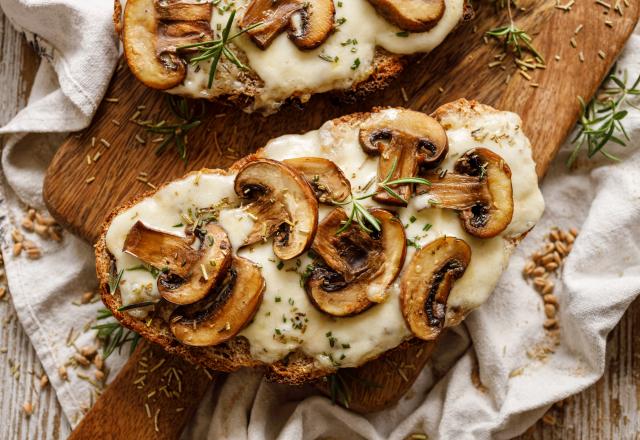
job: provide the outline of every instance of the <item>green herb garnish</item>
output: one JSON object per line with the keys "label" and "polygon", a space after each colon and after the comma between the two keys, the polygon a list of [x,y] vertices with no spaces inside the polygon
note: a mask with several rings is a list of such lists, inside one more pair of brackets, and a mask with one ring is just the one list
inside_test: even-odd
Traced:
{"label": "green herb garnish", "polygon": [[588,159],[599,153],[611,160],[618,161],[619,158],[608,152],[603,148],[610,142],[625,147],[630,139],[622,121],[628,116],[628,111],[619,109],[623,103],[636,108],[627,101],[630,96],[640,96],[640,74],[631,87],[627,87],[627,70],[624,71],[622,78],[615,75],[615,65],[602,85],[599,93],[587,105],[582,97],[578,97],[581,108],[581,113],[578,123],[579,127],[577,135],[572,141],[575,145],[574,149],[567,161],[567,166],[571,167],[575,162],[581,149],[586,145]]}
{"label": "green herb garnish", "polygon": [[517,54],[518,58],[521,58],[523,51],[527,51],[534,55],[538,61],[544,63],[544,58],[538,50],[533,45],[531,36],[525,31],[515,25],[511,10],[511,1],[507,0],[500,0],[506,2],[507,12],[508,10],[509,25],[499,27],[489,30],[486,35],[491,36],[499,40],[502,39],[506,51],[508,49]]}
{"label": "green herb garnish", "polygon": [[178,47],[178,51],[183,50],[197,50],[197,54],[189,59],[190,63],[194,65],[202,61],[211,60],[208,82],[208,89],[212,87],[217,69],[219,63],[223,55],[233,64],[242,70],[247,70],[247,66],[245,66],[231,50],[228,46],[229,43],[241,35],[263,24],[261,22],[252,25],[230,36],[231,29],[237,12],[233,10],[224,28],[220,39],[201,42],[185,45]]}
{"label": "green herb garnish", "polygon": [[119,286],[122,277],[124,273],[124,269],[123,269],[115,276],[112,274],[109,275],[108,285],[109,289],[109,293],[112,295],[115,293]]}
{"label": "green herb garnish", "polygon": [[167,123],[163,121],[153,124],[149,122],[138,122],[149,132],[163,135],[162,141],[156,149],[155,154],[159,156],[163,153],[171,142],[174,142],[180,158],[186,163],[187,157],[188,132],[202,123],[201,119],[204,114],[205,107],[203,102],[200,102],[196,105],[190,105],[187,99],[180,97],[169,95],[167,99],[170,108],[173,114],[178,120],[172,123]]}
{"label": "green herb garnish", "polygon": [[[336,236],[349,229],[355,220],[361,229],[366,232],[381,231],[381,227],[380,222],[359,202],[372,197],[377,193],[375,192],[361,196],[355,198],[352,193],[348,200],[344,201],[332,201],[332,204],[342,206],[351,204],[351,212],[348,219],[336,233]],[[386,192],[394,198],[404,203],[409,203],[391,187],[399,184],[420,184],[431,185],[427,179],[416,177],[409,177],[390,180],[395,171],[397,166],[397,158],[393,164],[391,170],[382,182],[377,183],[377,186]]]}
{"label": "green herb garnish", "polygon": [[[120,322],[114,321],[93,326],[92,329],[97,330],[97,338],[104,344],[103,349],[103,358],[107,359],[117,348],[119,353],[126,343],[130,342],[130,355],[134,351],[140,339],[140,335],[132,331],[121,326]],[[97,320],[100,321],[114,317],[111,312],[112,311],[105,309],[98,310]]]}

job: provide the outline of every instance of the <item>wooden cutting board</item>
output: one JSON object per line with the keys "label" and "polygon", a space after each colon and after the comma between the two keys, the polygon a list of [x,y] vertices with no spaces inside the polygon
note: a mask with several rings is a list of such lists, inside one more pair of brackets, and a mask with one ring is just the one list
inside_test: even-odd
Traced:
{"label": "wooden cutting board", "polygon": [[[153,137],[137,125],[128,121],[136,113],[138,106],[144,106],[140,119],[171,119],[164,95],[146,88],[136,81],[125,66],[116,72],[107,95],[119,102],[103,102],[89,128],[68,138],[58,151],[48,170],[44,188],[45,200],[52,215],[73,233],[93,243],[99,235],[100,226],[109,212],[127,200],[151,188],[144,180],[156,185],[181,176],[192,169],[224,167],[265,144],[270,138],[289,133],[300,133],[317,128],[326,120],[357,111],[366,111],[375,106],[403,106],[429,113],[442,104],[463,97],[477,100],[501,109],[514,111],[522,115],[524,131],[531,139],[539,176],[543,176],[555,154],[577,120],[580,111],[578,96],[590,99],[611,67],[638,20],[639,6],[637,1],[609,0],[611,4],[589,0],[558,2],[571,7],[564,9],[553,0],[521,1],[514,21],[534,37],[534,44],[546,58],[546,68],[520,73],[508,56],[500,66],[488,67],[504,49],[494,42],[484,42],[482,37],[486,31],[507,22],[506,13],[497,14],[491,5],[485,3],[473,22],[462,26],[428,57],[415,58],[398,80],[385,90],[354,103],[337,102],[331,95],[316,96],[302,109],[291,106],[270,117],[251,115],[217,103],[208,104],[204,123],[189,134],[189,163],[182,163],[172,149],[159,156],[154,155]],[[358,382],[353,382],[354,392],[368,407],[377,407],[395,401],[408,386],[394,383],[375,393],[358,389]],[[410,364],[408,381],[409,385],[427,361],[431,346],[424,344],[407,359],[407,353],[398,353],[398,363]],[[363,374],[386,383],[391,379],[386,364],[370,366]],[[110,400],[99,406],[123,405],[139,416],[140,409],[117,393],[105,393]],[[184,411],[175,415],[176,423],[167,427],[166,437],[177,436],[189,413]],[[79,439],[94,433],[89,422],[82,423]],[[101,156],[97,163],[88,164],[87,156],[93,157],[99,152]],[[146,140],[145,146],[136,140],[136,135]],[[138,179],[142,172],[147,179]]]}

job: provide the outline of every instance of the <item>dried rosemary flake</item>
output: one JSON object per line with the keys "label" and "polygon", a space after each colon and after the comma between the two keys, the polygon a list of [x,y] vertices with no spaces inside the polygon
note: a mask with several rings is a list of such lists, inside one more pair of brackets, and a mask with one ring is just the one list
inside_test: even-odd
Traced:
{"label": "dried rosemary flake", "polygon": [[89,184],[93,182],[96,179],[95,176],[93,176],[85,180],[85,183]]}
{"label": "dried rosemary flake", "polygon": [[522,70],[519,70],[519,73],[525,78],[530,81],[532,78],[531,76]]}
{"label": "dried rosemary flake", "polygon": [[403,88],[405,87],[401,87],[401,91],[404,102],[408,102],[409,100],[409,98],[405,89]]}
{"label": "dried rosemary flake", "polygon": [[106,148],[110,148],[111,144],[106,140],[103,138],[101,138],[100,141],[100,143],[104,145]]}
{"label": "dried rosemary flake", "polygon": [[106,98],[105,101],[111,103],[117,103],[119,102],[119,98],[109,97],[110,98]]}

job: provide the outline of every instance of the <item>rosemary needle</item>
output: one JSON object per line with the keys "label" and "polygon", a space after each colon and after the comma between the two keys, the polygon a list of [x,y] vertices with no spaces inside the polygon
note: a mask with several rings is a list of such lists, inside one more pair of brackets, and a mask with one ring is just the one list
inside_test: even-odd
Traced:
{"label": "rosemary needle", "polygon": [[[381,229],[380,223],[359,201],[374,197],[376,191],[362,196],[354,197],[352,193],[347,201],[333,201],[334,205],[342,206],[351,204],[351,212],[347,220],[335,234],[338,235],[349,229],[353,222],[357,222],[361,230],[371,233],[374,230],[380,233]],[[391,169],[383,181],[376,185],[394,198],[404,203],[409,203],[404,198],[391,188],[392,185],[407,184],[418,184],[431,185],[427,179],[416,177],[409,177],[390,180],[397,167],[397,158],[393,164]]]}
{"label": "rosemary needle", "polygon": [[195,56],[191,57],[189,61],[193,65],[206,60],[211,59],[211,64],[208,81],[209,90],[213,85],[218,65],[223,55],[232,63],[242,70],[248,69],[229,48],[227,44],[241,35],[257,27],[262,25],[262,22],[254,24],[230,36],[232,26],[235,19],[236,11],[233,10],[224,28],[220,39],[205,41],[181,46],[176,49],[180,50],[194,49],[198,52]]}
{"label": "rosemary needle", "polygon": [[627,74],[626,70],[621,78],[615,75],[615,65],[604,81],[598,94],[587,105],[582,97],[578,97],[582,109],[578,123],[578,133],[572,141],[575,146],[567,161],[567,167],[572,167],[581,151],[586,144],[588,159],[599,153],[611,160],[620,160],[615,156],[603,148],[610,142],[625,147],[630,139],[623,123],[624,118],[628,115],[628,111],[620,108],[622,104],[627,104],[634,108],[637,108],[628,102],[628,98],[640,95],[640,74],[631,87],[627,85]]}

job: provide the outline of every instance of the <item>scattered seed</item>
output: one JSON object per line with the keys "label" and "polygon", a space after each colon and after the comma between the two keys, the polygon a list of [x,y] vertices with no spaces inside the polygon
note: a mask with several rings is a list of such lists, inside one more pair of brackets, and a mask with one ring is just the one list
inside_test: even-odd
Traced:
{"label": "scattered seed", "polygon": [[59,367],[58,372],[59,376],[63,381],[67,381],[68,379],[68,373],[66,368],[64,365]]}
{"label": "scattered seed", "polygon": [[555,318],[556,313],[556,309],[554,305],[549,303],[547,303],[544,308],[545,314],[547,318],[552,319],[550,318]]}
{"label": "scattered seed", "polygon": [[33,406],[31,402],[25,402],[23,405],[23,410],[26,416],[29,417],[33,414]]}

